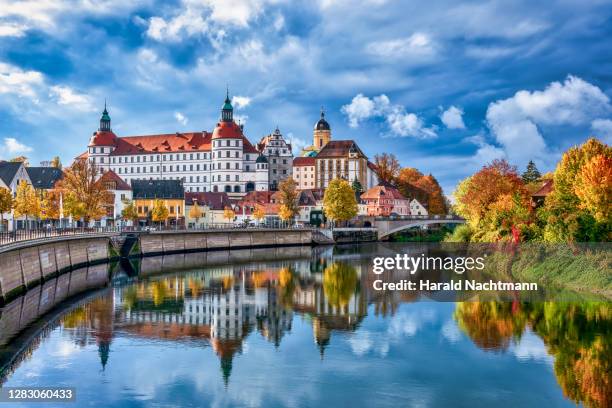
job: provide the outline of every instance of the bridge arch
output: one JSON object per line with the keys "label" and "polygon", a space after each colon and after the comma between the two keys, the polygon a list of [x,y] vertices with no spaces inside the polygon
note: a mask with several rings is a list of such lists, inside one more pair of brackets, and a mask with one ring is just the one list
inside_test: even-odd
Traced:
{"label": "bridge arch", "polygon": [[420,227],[428,225],[443,224],[464,224],[466,220],[459,218],[436,218],[432,219],[394,220],[375,220],[374,225],[378,230],[378,238],[379,240],[387,237],[392,234],[416,227]]}

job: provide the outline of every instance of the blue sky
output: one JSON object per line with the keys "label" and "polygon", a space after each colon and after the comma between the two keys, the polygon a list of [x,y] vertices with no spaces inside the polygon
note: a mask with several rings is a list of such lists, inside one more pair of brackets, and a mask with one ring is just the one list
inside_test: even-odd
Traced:
{"label": "blue sky", "polygon": [[321,105],[325,108],[335,139],[355,139],[369,156],[385,151],[395,153],[403,164],[435,175],[449,195],[457,182],[494,158],[505,157],[522,169],[530,158],[544,171],[552,170],[562,151],[594,134],[610,144],[612,127],[612,1],[480,2],[365,0],[357,2],[324,0],[303,2],[279,0],[75,1],[46,0],[17,2],[0,0],[0,160],[24,153],[35,164],[58,153],[66,164],[83,151],[97,124],[106,97],[116,134],[125,135],[214,129],[227,84],[235,101],[236,113],[246,124],[245,133],[253,141],[279,127],[298,147],[309,142]]}

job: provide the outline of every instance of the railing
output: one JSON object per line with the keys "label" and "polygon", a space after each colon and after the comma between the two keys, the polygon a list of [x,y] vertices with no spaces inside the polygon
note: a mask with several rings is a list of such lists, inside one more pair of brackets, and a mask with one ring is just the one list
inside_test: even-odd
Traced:
{"label": "railing", "polygon": [[307,229],[307,226],[295,224],[291,226],[286,223],[278,223],[247,224],[241,223],[214,223],[203,225],[187,227],[181,225],[175,226],[168,226],[164,225],[158,226],[129,227],[129,226],[78,228],[59,228],[19,229],[12,231],[8,231],[0,232],[0,246],[18,242],[32,240],[66,236],[85,235],[92,235],[110,233],[127,233],[132,232],[149,233],[169,231],[197,231],[237,229],[248,229],[263,228],[276,229],[280,228],[303,229]]}
{"label": "railing", "polygon": [[397,216],[379,217],[375,217],[375,221],[398,221],[409,220],[407,221],[416,220],[464,220],[463,218],[456,215],[448,214],[450,215],[413,215]]}

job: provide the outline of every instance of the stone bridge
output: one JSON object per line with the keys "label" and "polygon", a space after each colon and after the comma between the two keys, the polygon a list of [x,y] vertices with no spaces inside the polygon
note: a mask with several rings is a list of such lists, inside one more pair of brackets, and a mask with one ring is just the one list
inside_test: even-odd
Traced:
{"label": "stone bridge", "polygon": [[452,215],[434,215],[432,216],[415,216],[381,217],[375,218],[371,225],[378,230],[378,239],[381,240],[394,233],[409,229],[411,228],[437,224],[461,224],[466,223],[464,219],[460,217]]}

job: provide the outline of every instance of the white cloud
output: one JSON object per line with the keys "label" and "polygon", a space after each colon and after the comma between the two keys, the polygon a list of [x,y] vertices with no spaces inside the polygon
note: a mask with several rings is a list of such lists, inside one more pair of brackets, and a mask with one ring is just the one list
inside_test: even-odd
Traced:
{"label": "white cloud", "polygon": [[435,55],[435,45],[427,34],[419,32],[417,32],[408,37],[382,41],[378,41],[370,42],[366,47],[366,51],[371,54],[389,58],[424,57],[429,57]]}
{"label": "white cloud", "polygon": [[25,71],[18,67],[8,64],[0,62],[0,94],[14,94],[18,96],[31,98],[33,101],[38,102],[37,89],[39,86],[43,85],[44,81],[43,75],[37,71]]}
{"label": "white cloud", "polygon": [[292,148],[293,155],[295,156],[299,155],[300,151],[306,146],[309,145],[307,141],[301,138],[295,136],[293,133],[289,132],[285,137],[287,141],[291,144]]}
{"label": "white cloud", "polygon": [[276,17],[274,21],[273,25],[276,31],[281,31],[285,26],[285,19],[283,15],[279,13]]}
{"label": "white cloud", "polygon": [[603,139],[607,143],[612,143],[612,120],[608,119],[597,119],[591,122],[591,127],[594,133],[594,136]]}
{"label": "white cloud", "polygon": [[238,110],[242,109],[246,107],[250,104],[251,100],[252,99],[246,96],[233,96],[231,101],[233,106]]}
{"label": "white cloud", "polygon": [[27,28],[25,25],[13,23],[0,23],[0,37],[23,37]]}
{"label": "white cloud", "polygon": [[404,107],[400,105],[392,105],[388,97],[384,94],[371,98],[367,97],[360,93],[353,98],[350,104],[342,106],[341,110],[348,118],[349,126],[356,129],[362,122],[371,118],[380,117],[385,119],[393,135],[398,136],[407,136],[425,138],[436,136],[435,128],[426,128],[422,119],[413,113],[406,112]]}
{"label": "white cloud", "polygon": [[612,110],[609,98],[597,87],[577,77],[569,75],[563,83],[555,82],[550,84],[542,91],[531,92],[524,90],[517,92],[513,97],[491,103],[488,107],[486,115],[487,123],[497,142],[502,146],[511,161],[522,166],[530,159],[544,159],[547,155],[547,146],[544,138],[539,129],[543,125],[571,125],[575,126],[584,124]]}
{"label": "white cloud", "polygon": [[149,21],[149,26],[146,33],[149,37],[159,41],[179,42],[184,37],[190,37],[198,34],[202,34],[206,33],[208,29],[208,25],[199,11],[193,9],[189,7],[184,11],[168,21],[161,17],[151,17]]}
{"label": "white cloud", "polygon": [[55,85],[50,87],[50,97],[60,105],[67,105],[75,109],[83,111],[95,111],[91,98],[87,95],[78,93],[68,86]]}
{"label": "white cloud", "polygon": [[28,153],[32,151],[32,148],[18,141],[17,139],[8,137],[3,139],[3,142],[0,146],[0,159],[8,159],[14,157],[12,156]]}
{"label": "white cloud", "polygon": [[174,113],[174,117],[180,124],[185,125],[188,123],[188,118],[182,114],[183,113],[177,111],[177,112]]}
{"label": "white cloud", "polygon": [[452,129],[465,129],[465,125],[463,119],[463,110],[454,106],[450,106],[448,109],[443,112],[440,116],[441,121],[447,128]]}

